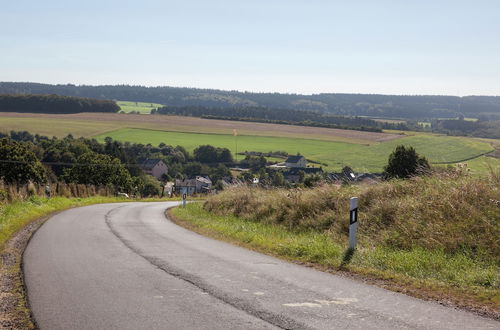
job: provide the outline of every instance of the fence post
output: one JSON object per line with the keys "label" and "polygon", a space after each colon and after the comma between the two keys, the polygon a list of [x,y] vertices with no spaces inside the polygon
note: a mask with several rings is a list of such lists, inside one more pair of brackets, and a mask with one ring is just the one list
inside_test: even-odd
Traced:
{"label": "fence post", "polygon": [[355,250],[357,241],[356,236],[358,225],[358,198],[353,196],[350,200],[350,215],[349,236],[349,249]]}

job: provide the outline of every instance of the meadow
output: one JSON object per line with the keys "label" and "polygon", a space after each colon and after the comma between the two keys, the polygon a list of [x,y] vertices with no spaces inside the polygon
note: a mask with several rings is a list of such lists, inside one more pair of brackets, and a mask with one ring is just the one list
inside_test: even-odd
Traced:
{"label": "meadow", "polygon": [[[290,154],[300,153],[309,159],[319,162],[328,164],[328,170],[337,171],[344,166],[351,166],[355,171],[366,172],[381,172],[391,152],[400,144],[411,145],[421,154],[425,156],[433,163],[448,164],[460,162],[477,157],[494,149],[487,143],[468,138],[422,134],[407,136],[397,139],[369,145],[343,142],[314,140],[312,139],[239,135],[235,137],[230,134],[216,134],[177,132],[126,128],[94,136],[102,142],[107,135],[115,140],[157,145],[162,142],[171,145],[181,145],[190,151],[202,144],[208,144],[229,149],[233,152],[254,151],[264,152],[275,151],[286,151]],[[481,169],[485,168],[480,161],[476,161],[472,164]]]}
{"label": "meadow", "polygon": [[141,114],[150,114],[152,109],[158,108],[163,106],[163,105],[155,103],[140,102],[122,101],[116,101],[116,103],[120,106],[121,110],[127,113],[129,113],[133,111],[139,112]]}

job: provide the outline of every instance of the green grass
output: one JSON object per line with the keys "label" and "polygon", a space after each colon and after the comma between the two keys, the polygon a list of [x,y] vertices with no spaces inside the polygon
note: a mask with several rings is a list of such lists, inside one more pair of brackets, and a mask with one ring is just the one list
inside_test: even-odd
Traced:
{"label": "green grass", "polygon": [[498,171],[500,171],[500,158],[497,158],[485,156],[482,156],[477,158],[464,162],[473,174],[476,174],[487,173],[492,169]]}
{"label": "green grass", "polygon": [[193,203],[184,208],[176,208],[171,211],[180,223],[203,234],[227,241],[265,253],[291,260],[315,264],[321,269],[340,269],[370,277],[392,281],[397,291],[402,287],[410,292],[415,288],[417,296],[449,299],[454,297],[459,301],[470,300],[467,304],[486,306],[497,308],[500,303],[499,292],[499,276],[495,262],[489,263],[472,258],[465,253],[448,254],[439,249],[431,250],[419,247],[408,249],[398,249],[385,246],[360,245],[351,257],[346,251],[347,235],[341,239],[332,237],[328,232],[320,232],[312,230],[294,230],[282,225],[265,222],[252,221],[231,215],[216,215],[204,210],[201,203]]}
{"label": "green grass", "polygon": [[94,136],[102,142],[107,135],[116,140],[157,145],[162,142],[171,145],[181,145],[190,151],[202,144],[209,144],[219,147],[225,147],[234,152],[237,144],[238,152],[249,151],[255,151],[266,152],[278,150],[286,151],[290,154],[300,153],[309,159],[328,164],[328,170],[340,170],[343,166],[350,165],[355,171],[381,172],[387,161],[388,157],[398,144],[412,145],[419,154],[426,156],[432,163],[454,163],[479,156],[493,150],[490,144],[469,138],[443,136],[427,134],[419,134],[381,143],[370,145],[364,145],[342,142],[325,141],[297,138],[254,136],[241,135],[236,138],[232,135],[160,131],[154,130],[126,128]]}
{"label": "green grass", "polygon": [[140,102],[122,101],[117,101],[116,103],[120,106],[121,110],[127,113],[131,112],[132,111],[137,111],[142,114],[150,114],[151,110],[151,109],[156,108],[162,107],[163,105],[155,103]]}

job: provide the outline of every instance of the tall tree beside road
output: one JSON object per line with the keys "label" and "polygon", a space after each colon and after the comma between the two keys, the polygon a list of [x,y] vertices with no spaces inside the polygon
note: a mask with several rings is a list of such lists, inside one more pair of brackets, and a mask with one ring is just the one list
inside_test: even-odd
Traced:
{"label": "tall tree beside road", "polygon": [[132,179],[129,173],[119,159],[106,155],[98,154],[89,152],[78,157],[76,166],[66,170],[65,177],[67,181],[84,184],[103,185],[111,184],[112,185],[118,186],[125,190],[130,190],[132,185]]}
{"label": "tall tree beside road", "polygon": [[14,141],[3,137],[0,141],[0,179],[4,180],[7,183],[26,183],[30,181],[37,183],[41,183],[46,181],[46,176],[44,167],[31,150],[27,144]]}

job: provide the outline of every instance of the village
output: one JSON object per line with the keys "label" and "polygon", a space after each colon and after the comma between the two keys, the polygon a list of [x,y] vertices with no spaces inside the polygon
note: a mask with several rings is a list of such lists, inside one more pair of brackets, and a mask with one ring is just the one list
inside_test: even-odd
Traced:
{"label": "village", "polygon": [[144,173],[153,177],[163,183],[163,196],[180,196],[185,194],[189,196],[203,194],[216,193],[231,186],[247,185],[268,187],[279,186],[297,187],[304,186],[310,187],[320,182],[326,182],[336,184],[361,183],[375,183],[381,180],[382,174],[372,173],[355,173],[349,166],[345,166],[340,172],[325,172],[321,166],[316,168],[315,164],[310,164],[306,158],[300,154],[286,157],[283,162],[269,164],[265,163],[258,166],[248,166],[249,162],[244,161],[258,156],[253,156],[247,153],[247,157],[237,166],[229,168],[233,176],[224,176],[216,183],[207,175],[196,175],[190,178],[165,181],[168,176],[168,166],[162,159],[146,159],[139,165]]}

